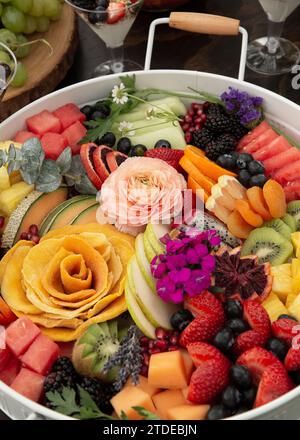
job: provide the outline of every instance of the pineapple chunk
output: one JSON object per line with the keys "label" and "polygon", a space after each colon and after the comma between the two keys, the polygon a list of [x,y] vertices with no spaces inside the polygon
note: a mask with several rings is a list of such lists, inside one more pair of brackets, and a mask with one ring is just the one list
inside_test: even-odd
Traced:
{"label": "pineapple chunk", "polygon": [[15,209],[22,200],[34,189],[34,185],[29,185],[24,182],[19,182],[9,188],[5,190],[0,193],[0,203],[1,209],[5,214],[9,216]]}
{"label": "pineapple chunk", "polygon": [[275,266],[271,267],[271,273],[273,277],[273,281],[272,290],[278,296],[280,300],[285,304],[287,296],[292,290],[292,283],[291,268],[291,264],[282,264],[284,265]]}
{"label": "pineapple chunk", "polygon": [[300,259],[296,258],[293,258],[291,264],[291,268],[292,278],[300,277]]}
{"label": "pineapple chunk", "polygon": [[13,185],[17,183],[22,181],[23,180],[20,172],[18,171],[13,171],[9,176],[10,184]]}
{"label": "pineapple chunk", "polygon": [[289,314],[290,314],[294,317],[299,321],[300,319],[300,295],[297,295],[295,299],[292,303],[288,308]]}
{"label": "pineapple chunk", "polygon": [[268,296],[262,303],[263,306],[267,312],[271,321],[272,322],[276,320],[280,315],[288,313],[287,309],[274,292],[271,292]]}
{"label": "pineapple chunk", "polygon": [[0,191],[6,190],[7,189],[11,187],[9,176],[7,170],[5,166],[1,166],[3,167],[0,167]]}
{"label": "pineapple chunk", "polygon": [[292,292],[288,294],[285,305],[288,310],[289,308],[296,298],[297,296],[297,294],[296,294]]}
{"label": "pineapple chunk", "polygon": [[295,232],[291,234],[291,240],[295,250],[295,252],[300,244],[300,232]]}

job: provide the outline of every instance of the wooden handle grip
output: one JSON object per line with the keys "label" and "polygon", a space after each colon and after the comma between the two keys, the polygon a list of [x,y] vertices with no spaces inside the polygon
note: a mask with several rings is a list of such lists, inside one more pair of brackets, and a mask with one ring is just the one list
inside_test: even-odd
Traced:
{"label": "wooden handle grip", "polygon": [[199,13],[181,12],[172,12],[170,15],[170,19],[169,26],[173,28],[180,29],[186,31],[205,34],[218,35],[238,35],[240,22],[239,20],[221,16],[206,14]]}

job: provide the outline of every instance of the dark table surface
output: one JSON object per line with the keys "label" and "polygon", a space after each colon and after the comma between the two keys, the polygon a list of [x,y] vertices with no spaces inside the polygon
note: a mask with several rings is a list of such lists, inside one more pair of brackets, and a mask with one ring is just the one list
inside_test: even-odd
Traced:
{"label": "dark table surface", "polygon": [[[168,28],[167,26],[161,26],[157,29],[156,40],[153,58],[152,68],[157,69],[169,68],[204,71],[237,77],[240,48],[240,39],[231,37],[214,37],[191,34]],[[208,13],[227,16],[240,19],[242,24],[249,32],[250,40],[266,35],[267,27],[267,19],[257,0],[191,0],[189,4],[180,10]],[[84,23],[79,21],[79,43],[75,58],[74,64],[61,85],[61,87],[87,79],[91,76],[91,73],[96,66],[107,59],[108,55],[104,45],[101,41]],[[141,12],[135,22],[125,42],[126,57],[143,65],[145,56],[148,29],[152,20],[161,16],[166,16],[166,13],[160,13]],[[274,77],[259,75],[247,70],[245,80],[267,88],[300,104],[300,91],[292,88],[292,75],[288,74]],[[287,20],[284,30],[284,37],[294,41],[300,48],[300,34],[299,30],[300,16],[300,6]],[[0,420],[8,419],[0,411]]]}

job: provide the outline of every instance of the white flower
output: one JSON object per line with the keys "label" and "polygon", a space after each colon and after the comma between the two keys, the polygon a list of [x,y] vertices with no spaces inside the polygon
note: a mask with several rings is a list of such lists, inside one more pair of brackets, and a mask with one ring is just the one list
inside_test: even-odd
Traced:
{"label": "white flower", "polygon": [[116,104],[120,104],[123,105],[128,102],[128,97],[126,92],[125,89],[125,85],[122,83],[119,84],[121,85],[115,85],[112,90],[112,94],[113,100]]}
{"label": "white flower", "polygon": [[120,122],[118,129],[121,132],[122,136],[133,136],[135,135],[135,131],[133,129],[134,126],[133,125],[131,122],[128,122],[124,120],[125,121]]}
{"label": "white flower", "polygon": [[153,106],[149,106],[146,111],[146,120],[150,120],[155,117],[155,110]]}

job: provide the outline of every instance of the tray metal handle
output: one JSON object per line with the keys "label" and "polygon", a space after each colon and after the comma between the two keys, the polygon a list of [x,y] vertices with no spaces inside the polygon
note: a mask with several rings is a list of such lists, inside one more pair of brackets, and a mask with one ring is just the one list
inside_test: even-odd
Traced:
{"label": "tray metal handle", "polygon": [[248,41],[248,35],[247,30],[240,26],[240,21],[232,18],[200,13],[178,12],[172,12],[169,17],[156,19],[151,23],[148,36],[148,40],[144,70],[150,70],[152,56],[154,39],[156,27],[161,24],[169,24],[170,27],[182,30],[204,34],[219,35],[229,35],[236,36],[240,33],[242,36],[242,40],[240,62],[238,78],[240,80],[244,80],[246,65],[246,61]]}

